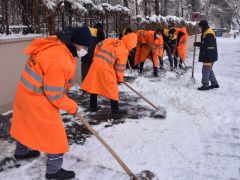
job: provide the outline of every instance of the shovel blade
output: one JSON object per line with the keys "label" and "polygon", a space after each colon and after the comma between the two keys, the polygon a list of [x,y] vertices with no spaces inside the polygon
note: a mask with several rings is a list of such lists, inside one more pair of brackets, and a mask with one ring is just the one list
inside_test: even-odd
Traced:
{"label": "shovel blade", "polygon": [[138,174],[134,176],[136,177],[131,178],[131,180],[153,180],[155,176],[154,173],[148,170],[144,170],[142,171]]}
{"label": "shovel blade", "polygon": [[151,112],[150,117],[152,117],[158,119],[162,119],[166,118],[166,112],[165,108],[162,107],[157,110]]}

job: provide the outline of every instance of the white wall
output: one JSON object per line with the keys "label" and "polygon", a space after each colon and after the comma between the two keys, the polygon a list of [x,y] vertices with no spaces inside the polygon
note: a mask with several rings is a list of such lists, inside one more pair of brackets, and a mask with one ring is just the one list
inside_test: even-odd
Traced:
{"label": "white wall", "polygon": [[[15,94],[16,88],[22,71],[28,58],[27,56],[23,54],[23,51],[34,38],[33,37],[30,37],[26,38],[0,39],[0,113],[2,113],[12,109],[13,101]],[[78,61],[76,77],[75,83],[76,83],[80,84],[81,80],[81,65],[79,61]]]}

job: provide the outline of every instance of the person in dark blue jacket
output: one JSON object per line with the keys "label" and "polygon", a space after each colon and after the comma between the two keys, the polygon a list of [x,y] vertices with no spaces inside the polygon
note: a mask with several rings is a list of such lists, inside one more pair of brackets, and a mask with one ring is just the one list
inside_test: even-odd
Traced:
{"label": "person in dark blue jacket", "polygon": [[89,70],[92,63],[92,59],[93,59],[94,52],[96,45],[105,39],[105,34],[103,29],[103,25],[101,23],[97,23],[94,27],[95,28],[90,28],[90,29],[92,36],[92,41],[89,48],[88,49],[88,54],[86,56],[82,57],[81,62],[82,62],[81,66],[82,74],[82,81],[84,80]]}
{"label": "person in dark blue jacket", "polygon": [[[195,41],[194,46],[200,47],[199,62],[201,62],[203,63],[202,70],[202,86],[197,89],[199,90],[207,90],[217,88],[219,88],[219,85],[217,80],[213,71],[213,66],[214,64],[218,59],[217,43],[216,38],[215,32],[210,28],[207,21],[205,20],[203,20],[199,22],[199,28],[202,34],[201,37],[201,42],[196,42]],[[211,83],[210,87],[209,85],[209,80]]]}

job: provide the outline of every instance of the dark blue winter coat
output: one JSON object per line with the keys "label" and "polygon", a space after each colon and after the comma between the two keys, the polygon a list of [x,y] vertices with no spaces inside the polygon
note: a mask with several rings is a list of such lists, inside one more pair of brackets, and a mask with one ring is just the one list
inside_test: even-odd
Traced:
{"label": "dark blue winter coat", "polygon": [[195,43],[195,45],[200,47],[199,62],[208,63],[213,63],[218,60],[218,57],[217,44],[215,32],[210,28],[207,28],[202,34],[201,38],[201,42],[199,42]]}

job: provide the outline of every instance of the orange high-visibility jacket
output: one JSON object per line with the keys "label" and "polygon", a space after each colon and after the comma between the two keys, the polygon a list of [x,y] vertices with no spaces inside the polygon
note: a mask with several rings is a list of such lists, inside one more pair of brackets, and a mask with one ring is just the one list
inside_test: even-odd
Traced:
{"label": "orange high-visibility jacket", "polygon": [[76,65],[76,61],[66,46],[55,36],[52,36],[44,39],[36,39],[24,50],[25,54],[30,55],[30,57],[26,64],[25,68],[22,73],[17,89],[14,101],[13,116],[10,132],[11,136],[18,141],[29,148],[52,154],[64,153],[68,151],[68,143],[66,134],[59,110],[61,109],[66,111],[72,115],[77,109],[77,103],[66,96],[65,90],[69,88],[74,77]]}
{"label": "orange high-visibility jacket", "polygon": [[163,57],[164,47],[164,42],[162,34],[158,39],[156,39],[154,43],[157,48],[157,55],[162,58]]}
{"label": "orange high-visibility jacket", "polygon": [[143,45],[146,41],[145,40],[145,33],[144,35],[145,30],[138,30],[137,32],[136,30],[137,38],[137,44],[134,63],[135,66],[139,64],[141,62],[143,62],[141,58],[141,53]]}
{"label": "orange high-visibility jacket", "polygon": [[81,89],[86,91],[90,93],[97,94],[108,98],[114,100],[119,100],[118,87],[118,82],[124,82],[124,72],[126,68],[126,65],[129,52],[132,48],[136,47],[137,41],[137,35],[134,33],[130,33],[129,35],[123,36],[121,40],[113,38],[107,39],[97,45],[95,49],[94,55],[93,62],[88,73],[81,86]]}
{"label": "orange high-visibility jacket", "polygon": [[178,54],[184,62],[185,60],[186,62],[187,50],[187,45],[188,35],[187,31],[185,27],[181,27],[183,28],[179,28],[179,31],[183,32],[184,34],[181,38],[178,45],[177,50],[178,50]]}
{"label": "orange high-visibility jacket", "polygon": [[[161,56],[161,51],[159,52],[163,47],[163,40],[160,39],[162,38],[161,35],[158,39],[154,40],[154,35],[155,31],[145,31],[144,34],[144,40],[142,45],[141,48],[140,62],[143,62],[148,58],[153,61],[154,67],[158,67],[158,62],[159,64],[158,58],[159,53]],[[152,54],[151,55],[148,53],[152,52]]]}

